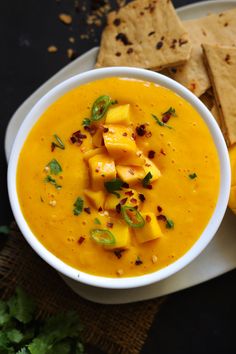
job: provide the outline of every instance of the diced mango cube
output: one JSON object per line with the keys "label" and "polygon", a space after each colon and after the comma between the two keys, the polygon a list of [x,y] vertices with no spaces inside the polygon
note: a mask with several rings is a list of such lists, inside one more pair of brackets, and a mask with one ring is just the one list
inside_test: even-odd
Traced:
{"label": "diced mango cube", "polygon": [[130,106],[131,105],[127,104],[125,105],[124,105],[109,109],[107,114],[106,117],[106,124],[120,124],[129,125],[130,123]]}
{"label": "diced mango cube", "polygon": [[106,126],[107,130],[103,133],[104,143],[106,148],[111,156],[115,159],[117,159],[121,157],[125,158],[127,156],[135,154],[137,150],[136,144],[133,137],[133,131],[131,127],[129,127],[118,125],[108,125]]}
{"label": "diced mango cube", "polygon": [[85,195],[92,206],[96,209],[103,208],[104,206],[105,197],[105,193],[102,191],[93,191],[86,189],[84,191],[84,195]]}
{"label": "diced mango cube", "polygon": [[98,147],[98,148],[102,146],[103,144],[103,129],[101,130],[102,129],[97,129],[97,130],[93,136],[92,137],[92,142],[94,147]]}
{"label": "diced mango cube", "polygon": [[152,176],[151,182],[155,181],[156,180],[161,176],[161,172],[160,171],[156,166],[150,159],[146,158],[145,159],[145,165],[143,166],[145,173],[146,176],[149,172],[153,175]]}
{"label": "diced mango cube", "polygon": [[116,170],[114,161],[112,158],[105,154],[99,154],[94,156],[88,160],[90,174],[92,187],[95,190],[100,190],[104,188],[104,182],[115,178],[116,176]]}
{"label": "diced mango cube", "polygon": [[120,165],[129,166],[131,165],[136,166],[142,166],[146,163],[145,158],[142,152],[137,150],[135,153],[132,153],[128,156],[120,157],[122,158],[118,159],[116,163]]}
{"label": "diced mango cube", "polygon": [[135,231],[134,229],[136,238],[139,243],[144,243],[162,237],[162,232],[158,222],[154,213],[149,212],[147,213],[142,213],[142,215],[145,221],[145,225],[141,228],[136,228]]}
{"label": "diced mango cube", "polygon": [[118,165],[117,167],[116,165],[117,173],[121,180],[127,183],[131,186],[132,185],[134,185],[142,180],[145,176],[145,172],[143,167],[139,166],[124,166]]}
{"label": "diced mango cube", "polygon": [[111,219],[111,224],[112,222],[113,226],[111,229],[108,230],[114,235],[116,241],[115,244],[111,245],[107,245],[104,247],[108,250],[119,249],[119,248],[126,249],[129,247],[130,243],[130,230],[127,224],[121,220],[113,219]]}
{"label": "diced mango cube", "polygon": [[104,146],[99,148],[89,150],[85,152],[84,153],[83,158],[86,162],[87,161],[92,157],[98,154],[102,154],[106,153],[106,149]]}
{"label": "diced mango cube", "polygon": [[117,196],[113,194],[108,194],[106,199],[105,202],[105,207],[104,205],[105,210],[116,210],[116,206],[122,201],[124,202],[125,199],[127,199],[124,204],[126,204],[130,206],[139,206],[140,202],[137,191],[132,189],[126,189],[117,192],[120,194],[120,198],[117,198]]}

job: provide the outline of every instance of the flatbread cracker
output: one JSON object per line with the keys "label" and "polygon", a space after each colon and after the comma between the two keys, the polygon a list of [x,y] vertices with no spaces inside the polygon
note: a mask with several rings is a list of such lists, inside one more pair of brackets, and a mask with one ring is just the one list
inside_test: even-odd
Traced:
{"label": "flatbread cracker", "polygon": [[191,45],[188,34],[177,15],[173,6],[170,0],[137,0],[130,3],[116,12],[111,12],[108,16],[108,24],[104,30],[102,36],[101,44],[96,66],[98,67],[111,66],[132,66],[146,68],[156,70],[161,70],[162,68],[181,64],[187,61],[190,57]]}
{"label": "flatbread cracker", "polygon": [[217,107],[217,103],[216,105],[215,103],[211,109],[211,112],[217,122],[219,126],[220,127],[221,127],[220,122],[220,117],[219,112]]}
{"label": "flatbread cracker", "polygon": [[224,45],[229,46],[236,45],[236,8],[219,14],[208,15],[209,16],[194,20],[184,21],[183,23],[189,34],[193,46],[190,59],[187,63],[176,68],[175,67],[170,70],[172,78],[185,86],[199,97],[210,87],[210,82],[203,61],[201,44],[203,43]]}
{"label": "flatbread cracker", "polygon": [[236,47],[226,47],[215,45],[203,44],[203,52],[210,80],[211,81],[218,110],[220,119],[220,124],[228,146],[230,146],[236,143]]}

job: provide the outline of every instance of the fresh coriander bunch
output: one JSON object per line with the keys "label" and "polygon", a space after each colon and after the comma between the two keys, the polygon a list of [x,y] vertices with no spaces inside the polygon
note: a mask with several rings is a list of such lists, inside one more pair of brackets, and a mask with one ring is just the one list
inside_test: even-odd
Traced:
{"label": "fresh coriander bunch", "polygon": [[7,301],[0,300],[0,354],[84,354],[84,347],[81,341],[81,334],[82,328],[78,316],[75,312],[68,312],[50,317],[44,321],[35,320],[35,305],[32,300],[21,288],[17,288],[15,294]]}

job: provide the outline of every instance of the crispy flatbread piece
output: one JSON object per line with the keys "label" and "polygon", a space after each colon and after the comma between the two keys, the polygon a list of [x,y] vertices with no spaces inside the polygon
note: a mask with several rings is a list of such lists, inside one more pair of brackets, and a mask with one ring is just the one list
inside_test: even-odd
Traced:
{"label": "crispy flatbread piece", "polygon": [[217,122],[219,126],[220,127],[221,127],[220,122],[220,117],[219,112],[217,106],[217,104],[215,103],[212,108],[211,111],[212,114]]}
{"label": "crispy flatbread piece", "polygon": [[230,146],[236,143],[236,47],[226,47],[215,45],[203,44],[203,50],[206,66],[213,89],[216,102],[219,113],[221,127],[227,143]]}
{"label": "crispy flatbread piece", "polygon": [[130,3],[116,12],[111,12],[108,16],[108,24],[104,30],[102,35],[101,44],[96,66],[98,67],[111,66],[133,66],[157,70],[174,65],[178,65],[184,63],[189,59],[191,50],[191,45],[188,34],[177,15],[173,6],[170,0],[137,0]]}
{"label": "crispy flatbread piece", "polygon": [[193,47],[190,60],[185,64],[175,68],[175,67],[170,70],[172,78],[184,85],[199,97],[210,87],[210,82],[203,61],[201,44],[203,43],[224,45],[229,46],[236,45],[236,8],[222,13],[210,15],[199,19],[182,22],[189,33]]}

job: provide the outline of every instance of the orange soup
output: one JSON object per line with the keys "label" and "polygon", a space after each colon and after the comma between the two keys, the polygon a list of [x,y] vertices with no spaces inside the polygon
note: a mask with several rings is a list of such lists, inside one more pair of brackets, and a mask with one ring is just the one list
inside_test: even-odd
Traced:
{"label": "orange soup", "polygon": [[109,277],[128,277],[141,275],[152,272],[167,266],[185,254],[198,239],[208,222],[215,208],[219,191],[220,174],[217,152],[209,131],[204,121],[190,104],[170,90],[152,83],[116,77],[99,80],[79,87],[67,93],[48,108],[29,133],[21,152],[18,164],[17,177],[17,190],[22,211],[31,230],[43,245],[56,256],[70,266],[87,273]]}

